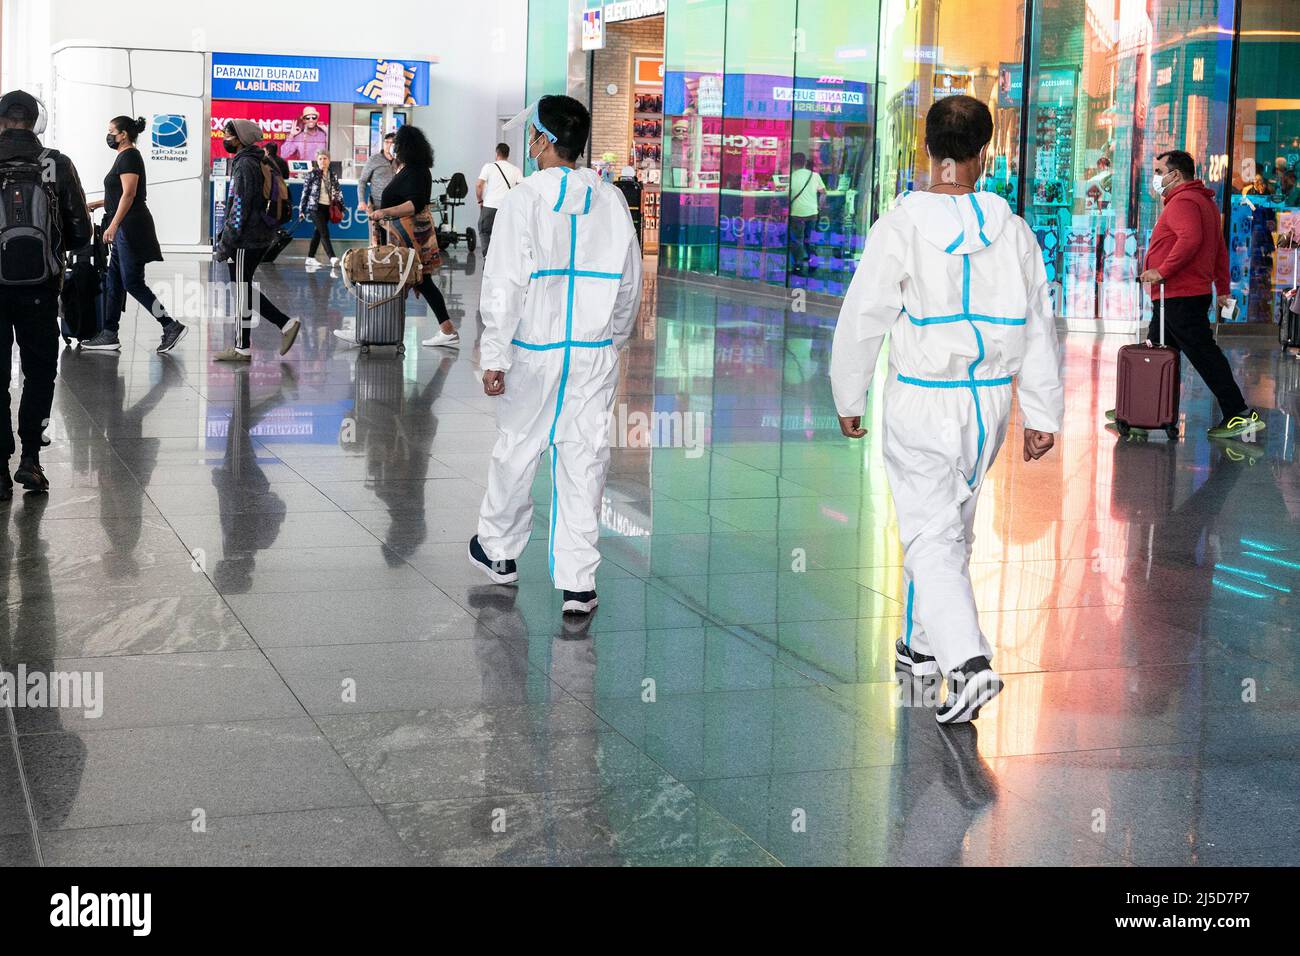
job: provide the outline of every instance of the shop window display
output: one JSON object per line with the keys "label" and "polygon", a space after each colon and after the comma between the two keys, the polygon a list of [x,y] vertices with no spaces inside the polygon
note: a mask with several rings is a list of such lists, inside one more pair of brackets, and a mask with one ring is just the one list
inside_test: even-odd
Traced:
{"label": "shop window display", "polygon": [[719,211],[718,275],[779,285],[786,283],[792,101],[779,95],[778,90],[789,87],[793,73],[795,6],[782,0],[750,0],[743,16],[728,16],[726,32],[726,70],[723,93],[722,156]]}
{"label": "shop window display", "polygon": [[1236,81],[1237,100],[1233,136],[1229,246],[1234,292],[1242,307],[1238,314],[1247,321],[1270,322],[1281,319],[1288,304],[1285,293],[1295,287],[1300,256],[1300,191],[1295,180],[1300,169],[1300,77],[1295,66],[1300,49],[1300,4],[1287,0],[1242,0],[1241,40]]}
{"label": "shop window display", "polygon": [[[874,105],[879,4],[871,0],[852,6],[836,0],[800,0],[795,38],[794,78],[788,93],[792,101],[791,156],[801,155],[803,172],[791,165],[788,284],[818,292],[843,296],[860,257],[871,218],[871,184],[874,170]],[[818,199],[817,186],[824,186],[824,198]]]}
{"label": "shop window display", "polygon": [[660,230],[660,258],[666,268],[700,274],[716,274],[718,260],[719,188],[721,179],[724,46],[727,0],[703,0],[697,3],[674,6],[666,20]]}

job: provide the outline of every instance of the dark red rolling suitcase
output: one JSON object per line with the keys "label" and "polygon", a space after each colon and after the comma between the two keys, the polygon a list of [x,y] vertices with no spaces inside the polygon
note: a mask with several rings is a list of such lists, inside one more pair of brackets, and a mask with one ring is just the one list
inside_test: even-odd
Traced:
{"label": "dark red rolling suitcase", "polygon": [[1138,344],[1121,347],[1119,351],[1117,373],[1116,424],[1121,435],[1128,435],[1132,428],[1165,430],[1171,440],[1179,438],[1180,352],[1165,345],[1165,314],[1164,289],[1161,285],[1159,311],[1160,345]]}

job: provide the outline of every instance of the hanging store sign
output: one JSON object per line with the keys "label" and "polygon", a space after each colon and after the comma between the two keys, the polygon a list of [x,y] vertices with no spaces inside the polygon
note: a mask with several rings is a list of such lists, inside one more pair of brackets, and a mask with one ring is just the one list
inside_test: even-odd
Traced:
{"label": "hanging store sign", "polygon": [[667,7],[667,0],[619,0],[604,5],[604,22],[611,23],[665,14]]}
{"label": "hanging store sign", "polygon": [[426,61],[398,60],[387,58],[352,58],[219,53],[212,53],[211,96],[218,99],[305,102],[357,102],[411,107],[428,105],[430,64]]}
{"label": "hanging store sign", "polygon": [[602,8],[598,7],[583,11],[582,26],[582,38],[581,49],[585,51],[603,49],[605,45],[605,38],[603,12]]}

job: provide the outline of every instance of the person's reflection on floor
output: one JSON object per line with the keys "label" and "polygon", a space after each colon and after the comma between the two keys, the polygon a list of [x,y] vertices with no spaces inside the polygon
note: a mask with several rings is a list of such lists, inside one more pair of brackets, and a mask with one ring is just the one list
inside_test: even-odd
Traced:
{"label": "person's reflection on floor", "polygon": [[[3,511],[12,510],[13,529],[9,525],[9,515],[0,513],[0,577],[5,581],[4,627],[0,649],[0,667],[12,673],[23,664],[29,673],[40,672],[48,675],[56,668],[58,628],[49,561],[50,544],[43,538],[41,525],[50,497],[43,494],[26,494]],[[86,746],[76,734],[67,734],[58,707],[26,707],[14,711],[20,735],[45,735],[36,746],[22,747],[22,757],[36,814],[43,829],[56,829],[63,823],[73,806],[85,765]],[[10,582],[16,582],[16,593],[9,593]]]}
{"label": "person's reflection on floor", "polygon": [[395,567],[416,552],[427,537],[425,498],[430,456],[439,420],[432,410],[443,389],[456,357],[443,356],[429,382],[404,404],[404,368],[402,359],[377,356],[358,361],[356,409],[358,436],[366,450],[368,474],[374,483],[375,493],[390,511],[390,526],[385,538],[384,556]]}
{"label": "person's reflection on floor", "polygon": [[953,866],[961,863],[967,833],[997,801],[997,783],[978,749],[978,727],[972,723],[943,726],[935,724],[932,705],[942,692],[935,677],[917,678],[899,671],[896,675],[905,704],[897,710],[899,725],[895,740],[906,741],[914,750],[894,766],[898,784],[892,789],[898,801],[896,829],[890,841],[886,864],[908,866]]}
{"label": "person's reflection on floor", "polygon": [[[144,499],[158,461],[160,438],[145,436],[144,420],[184,379],[175,362],[163,361],[157,367],[156,376],[145,395],[127,407],[128,384],[121,374],[116,354],[92,356],[89,361],[66,348],[61,357],[61,374],[71,374],[88,386],[83,392],[88,406],[94,410],[112,453],[97,457],[93,464],[99,481],[101,522],[111,547],[104,559],[106,573],[117,579],[139,576],[137,551],[143,527]],[[134,480],[122,471],[121,460],[125,460]]]}
{"label": "person's reflection on floor", "polygon": [[233,370],[234,399],[226,440],[226,449],[222,465],[213,471],[212,482],[217,491],[222,535],[222,555],[212,570],[213,580],[219,592],[226,594],[247,593],[251,587],[257,552],[270,548],[278,536],[287,512],[284,502],[273,490],[258,460],[251,433],[268,413],[296,392],[297,383],[290,364],[280,363],[281,383],[276,392],[255,404],[251,403],[249,369],[241,368]]}

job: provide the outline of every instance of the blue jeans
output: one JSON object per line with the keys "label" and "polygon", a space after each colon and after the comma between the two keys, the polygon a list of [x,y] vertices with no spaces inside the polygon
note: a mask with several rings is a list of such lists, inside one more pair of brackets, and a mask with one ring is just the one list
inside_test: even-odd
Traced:
{"label": "blue jeans", "polygon": [[104,328],[117,334],[128,293],[143,306],[164,326],[173,321],[144,280],[145,263],[138,260],[129,247],[120,229],[112,243],[104,289]]}

